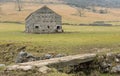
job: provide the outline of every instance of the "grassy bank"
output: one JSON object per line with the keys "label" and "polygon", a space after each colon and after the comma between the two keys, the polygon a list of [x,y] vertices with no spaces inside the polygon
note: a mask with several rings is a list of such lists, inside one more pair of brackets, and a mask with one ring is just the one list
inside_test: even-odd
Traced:
{"label": "grassy bank", "polygon": [[[8,50],[10,53],[10,49],[13,52],[17,53],[20,48],[25,46],[27,51],[32,53],[36,55],[39,55],[47,53],[59,53],[72,54],[85,53],[89,53],[99,51],[97,50],[104,51],[119,51],[120,39],[120,27],[118,26],[71,26],[65,25],[63,26],[64,32],[64,33],[46,34],[30,34],[24,33],[24,25],[22,24],[16,24],[4,23],[0,23],[0,43],[1,47],[0,50],[4,52],[3,50]],[[10,45],[7,47],[5,46]]]}
{"label": "grassy bank", "polygon": [[[30,34],[24,33],[24,25],[22,24],[4,23],[0,23],[0,59],[0,63],[7,64],[7,65],[12,64],[13,64],[15,59],[18,52],[25,49],[27,52],[31,53],[36,56],[40,56],[45,54],[48,53],[56,54],[61,53],[68,54],[66,55],[73,54],[88,53],[101,51],[102,52],[119,52],[120,47],[120,26],[71,26],[65,25],[63,26],[64,32],[64,33],[46,34]],[[49,72],[48,76],[54,76],[52,75],[61,76],[70,76],[70,75],[69,75],[55,71],[56,72],[50,73]],[[21,74],[19,75],[29,74],[29,73],[24,73],[20,72],[22,73],[16,73],[16,75]],[[111,76],[107,74],[105,75],[102,76]],[[33,74],[32,72],[30,73],[31,75]],[[74,76],[72,74],[71,76]]]}

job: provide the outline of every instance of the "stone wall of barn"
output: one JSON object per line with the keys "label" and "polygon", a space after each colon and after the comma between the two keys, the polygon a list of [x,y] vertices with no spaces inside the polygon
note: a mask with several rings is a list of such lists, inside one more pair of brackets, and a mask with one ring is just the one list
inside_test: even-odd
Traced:
{"label": "stone wall of barn", "polygon": [[46,8],[42,8],[42,9],[36,11],[30,15],[30,16],[26,21],[26,28],[25,26],[26,30],[24,30],[28,33],[47,33],[60,32],[61,31],[62,33],[62,21],[61,16],[57,14],[50,9]]}

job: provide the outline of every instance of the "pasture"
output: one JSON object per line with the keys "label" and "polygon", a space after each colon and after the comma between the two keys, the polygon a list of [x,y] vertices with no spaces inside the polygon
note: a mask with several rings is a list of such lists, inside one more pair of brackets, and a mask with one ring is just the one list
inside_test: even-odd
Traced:
{"label": "pasture", "polygon": [[[30,53],[31,53],[36,56],[40,56],[46,54],[46,53],[57,54],[59,53],[64,54],[70,55],[71,54],[91,53],[96,52],[98,53],[99,52],[103,53],[108,52],[119,52],[120,47],[120,26],[77,26],[65,25],[63,26],[64,32],[64,33],[45,34],[28,34],[24,32],[24,24],[5,23],[0,23],[0,56],[0,63],[9,64],[13,64],[16,57],[16,56],[20,50],[24,50],[21,48],[26,47],[25,50]],[[54,76],[52,75],[61,76],[73,76],[63,73],[59,73],[59,72],[55,70],[55,71],[51,73],[50,72],[48,76]],[[19,72],[21,73],[17,73],[17,75],[22,75],[25,73]],[[103,76],[108,76],[108,74],[106,75],[100,75]],[[29,73],[31,76],[32,72],[31,71],[31,74]]]}
{"label": "pasture", "polygon": [[[117,8],[107,8],[109,13],[106,14],[95,13],[89,10],[84,10],[85,12],[83,17],[81,17],[78,15],[78,10],[75,8],[65,4],[47,4],[47,6],[62,16],[62,23],[75,24],[75,25],[63,25],[64,33],[53,33],[53,34],[28,34],[24,32],[25,26],[24,24],[18,24],[14,22],[24,23],[25,21],[24,21],[25,19],[31,12],[33,12],[43,6],[44,4],[24,4],[21,12],[17,11],[17,8],[15,3],[5,3],[1,5],[1,9],[0,12],[0,64],[4,63],[3,64],[10,65],[10,64],[14,64],[14,61],[19,51],[24,50],[34,55],[40,57],[41,55],[44,55],[50,53],[50,54],[66,54],[66,55],[72,55],[72,54],[82,54],[82,53],[98,53],[101,54],[101,53],[104,54],[106,52],[120,52],[120,16],[119,15],[120,14],[120,9],[117,9]],[[79,25],[79,24],[89,24],[95,22],[95,21],[104,21],[109,24],[112,24],[113,26],[75,26],[76,24]],[[56,70],[48,75],[48,76],[70,76],[71,75],[65,74],[65,73],[61,73]],[[15,72],[18,75],[18,74],[23,76],[23,74],[33,75],[33,72],[27,74],[26,72],[22,74],[20,71],[19,73]],[[110,76],[109,74],[101,75],[101,76]],[[2,23],[2,22],[8,22],[8,23]],[[96,7],[97,10],[99,7]],[[9,22],[13,22],[13,23],[9,23]],[[73,76],[72,74],[71,76]]]}
{"label": "pasture", "polygon": [[[109,48],[119,48],[120,42],[120,26],[77,26],[65,25],[63,26],[64,32],[64,33],[45,34],[30,34],[24,33],[24,24],[2,23],[0,23],[0,43],[3,44],[9,43],[25,45],[29,47],[40,47],[38,50],[37,48],[33,50],[30,51],[39,50],[43,52],[41,53],[60,53],[73,54],[93,52],[97,51],[101,48],[108,48],[104,50],[108,51],[106,50]],[[114,51],[113,49],[112,51]],[[96,49],[97,48],[99,49]]]}

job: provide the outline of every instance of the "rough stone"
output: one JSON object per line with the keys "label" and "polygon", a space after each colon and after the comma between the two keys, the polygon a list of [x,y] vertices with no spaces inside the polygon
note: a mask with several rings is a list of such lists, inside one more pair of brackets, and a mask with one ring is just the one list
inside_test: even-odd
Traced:
{"label": "rough stone", "polygon": [[27,52],[22,51],[18,54],[20,55],[18,56],[25,57],[27,56]]}
{"label": "rough stone", "polygon": [[24,62],[27,55],[27,53],[23,51],[21,51],[18,55],[15,61],[16,63],[20,63]]}
{"label": "rough stone", "polygon": [[57,58],[66,56],[63,54],[57,54],[55,57]]}
{"label": "rough stone", "polygon": [[39,68],[38,71],[45,74],[51,71],[51,69],[46,66],[43,66]]}
{"label": "rough stone", "polygon": [[0,64],[0,67],[5,67],[5,64]]}
{"label": "rough stone", "polygon": [[33,57],[33,58],[35,57],[31,54],[28,54],[28,52],[26,57],[29,58]]}
{"label": "rough stone", "polygon": [[18,55],[15,61],[16,63],[20,63],[32,61],[35,61],[36,59],[33,55],[23,51],[21,51]]}
{"label": "rough stone", "polygon": [[108,53],[107,52],[106,57],[113,57],[114,54],[112,53]]}
{"label": "rough stone", "polygon": [[53,58],[53,56],[49,54],[45,54],[44,58],[47,59]]}
{"label": "rough stone", "polygon": [[117,58],[115,58],[115,62],[118,63],[120,62],[120,60]]}
{"label": "rough stone", "polygon": [[33,68],[33,67],[29,65],[25,66],[15,65],[13,66],[7,66],[7,69],[6,70],[10,71],[17,70],[21,70],[26,71],[34,69]]}
{"label": "rough stone", "polygon": [[120,54],[117,54],[117,58],[120,58]]}
{"label": "rough stone", "polygon": [[105,63],[107,62],[102,62],[101,65],[101,71],[104,73],[108,73],[110,70],[111,64]]}
{"label": "rough stone", "polygon": [[[51,70],[47,67],[45,67],[50,65],[50,67],[54,66],[52,67],[57,67],[59,71],[63,72],[63,70],[62,70],[64,66],[65,67],[66,66],[70,66],[70,70],[72,66],[74,69],[77,69],[75,68],[74,68],[76,65],[74,64],[79,63],[77,64],[88,62],[95,59],[96,55],[97,54],[92,54],[78,55],[70,56],[62,57],[65,55],[61,54],[54,55],[52,54],[45,54],[43,57],[45,57],[43,58],[47,60],[45,60],[39,58],[41,58],[40,56],[38,59],[39,60],[40,59],[40,60],[41,61],[30,62],[24,63],[20,63],[20,64],[9,67],[8,70],[14,70],[18,69],[26,71],[29,70],[33,69],[32,65],[33,66],[37,67],[37,69],[36,70],[42,73],[47,73]],[[101,60],[98,60],[98,63],[94,65],[97,66],[99,69],[100,67],[100,72],[103,73],[120,73],[120,64],[118,63],[120,60],[118,54],[116,54],[108,53],[110,54],[97,56],[99,57],[97,58]],[[27,58],[29,59],[27,60],[33,61],[35,57],[30,54],[27,53],[27,55],[22,52],[21,54],[20,52],[20,55],[25,56]],[[87,66],[85,66],[85,65],[81,67],[83,68]],[[76,60],[74,63],[73,60]],[[63,64],[61,65],[61,61]],[[59,64],[60,67],[59,68],[58,66]],[[57,66],[55,66],[56,63],[57,65]],[[61,66],[63,66],[63,67],[62,67]]]}
{"label": "rough stone", "polygon": [[33,69],[33,67],[31,66],[20,66],[16,68],[24,71],[28,71]]}
{"label": "rough stone", "polygon": [[112,73],[120,73],[120,65],[119,65],[112,67],[111,72]]}
{"label": "rough stone", "polygon": [[18,69],[16,68],[20,66],[18,65],[14,65],[12,66],[7,66],[7,69],[6,70],[10,71]]}

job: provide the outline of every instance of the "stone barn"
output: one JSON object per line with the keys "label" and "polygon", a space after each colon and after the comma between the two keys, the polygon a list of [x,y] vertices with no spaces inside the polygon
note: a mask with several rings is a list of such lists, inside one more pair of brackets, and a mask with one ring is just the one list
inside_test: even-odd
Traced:
{"label": "stone barn", "polygon": [[30,14],[25,20],[26,23],[25,30],[26,33],[39,33],[37,34],[44,33],[52,33],[59,32],[63,32],[62,27],[62,17],[46,6],[43,6],[43,7]]}

